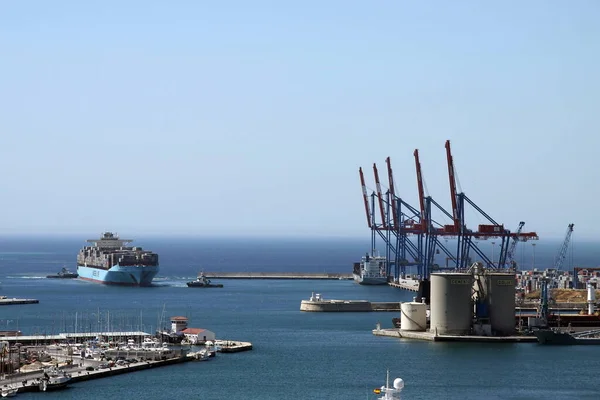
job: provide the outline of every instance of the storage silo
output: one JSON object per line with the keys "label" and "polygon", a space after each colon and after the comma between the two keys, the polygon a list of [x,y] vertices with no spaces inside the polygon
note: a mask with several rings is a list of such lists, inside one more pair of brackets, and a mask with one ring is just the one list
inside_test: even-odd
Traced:
{"label": "storage silo", "polygon": [[401,304],[401,329],[408,331],[425,331],[427,326],[426,312],[427,306],[425,303],[413,302],[405,302]]}
{"label": "storage silo", "polygon": [[515,311],[515,304],[516,284],[515,275],[510,273],[488,272],[482,276],[486,283],[487,295],[486,299],[492,332],[497,335],[509,335],[514,334],[516,326]]}
{"label": "storage silo", "polygon": [[430,275],[431,288],[430,301],[430,331],[440,334],[453,334],[460,335],[469,334],[473,316],[473,307],[471,298],[473,283],[473,275],[466,273],[434,273]]}

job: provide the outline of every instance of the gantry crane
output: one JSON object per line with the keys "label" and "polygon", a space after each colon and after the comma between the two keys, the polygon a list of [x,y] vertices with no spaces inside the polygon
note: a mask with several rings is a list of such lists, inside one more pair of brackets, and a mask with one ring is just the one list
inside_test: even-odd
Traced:
{"label": "gantry crane", "polygon": [[574,225],[573,223],[572,223],[568,225],[568,226],[564,241],[563,242],[558,254],[555,260],[555,265],[553,266],[557,269],[555,270],[560,270],[565,259],[573,229]]}
{"label": "gantry crane", "polygon": [[519,225],[515,236],[513,236],[513,241],[512,241],[508,250],[506,259],[507,267],[511,268],[515,265],[514,260],[514,255],[516,247],[517,244],[520,239],[520,235],[522,231],[522,229],[525,223],[526,222],[522,221],[518,223],[520,224]]}

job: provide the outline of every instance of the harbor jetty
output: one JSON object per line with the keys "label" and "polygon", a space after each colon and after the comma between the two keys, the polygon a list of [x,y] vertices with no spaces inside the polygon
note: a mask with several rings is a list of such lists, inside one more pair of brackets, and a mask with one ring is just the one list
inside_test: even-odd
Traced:
{"label": "harbor jetty", "polygon": [[382,329],[378,327],[371,332],[377,336],[384,336],[398,338],[413,339],[429,341],[460,342],[476,342],[499,343],[524,343],[537,342],[536,336],[524,335],[496,336],[464,335],[460,335],[438,334],[437,332],[423,331],[424,332],[404,330],[395,328],[390,328]]}
{"label": "harbor jetty", "polygon": [[6,296],[0,296],[0,305],[9,305],[30,304],[35,304],[39,303],[39,300],[35,299],[25,299],[13,298],[9,298]]}
{"label": "harbor jetty", "polygon": [[400,312],[401,302],[372,302],[364,300],[326,300],[318,293],[316,294],[313,292],[309,300],[301,300],[300,311],[311,312],[362,312],[387,311]]}
{"label": "harbor jetty", "polygon": [[274,279],[285,280],[285,279],[296,280],[349,280],[353,279],[352,274],[342,273],[329,273],[323,272],[323,273],[293,272],[205,272],[204,275],[206,278],[217,279]]}

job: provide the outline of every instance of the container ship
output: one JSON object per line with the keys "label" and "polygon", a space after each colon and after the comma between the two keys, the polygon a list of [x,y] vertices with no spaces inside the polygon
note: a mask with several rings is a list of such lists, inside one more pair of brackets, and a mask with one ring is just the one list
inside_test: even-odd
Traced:
{"label": "container ship", "polygon": [[91,239],[86,241],[93,245],[83,247],[77,256],[77,272],[80,279],[106,284],[133,286],[150,286],[159,269],[158,255],[149,250],[144,250],[140,247],[133,247],[127,246],[133,240],[122,239],[110,232],[105,232],[100,239]]}

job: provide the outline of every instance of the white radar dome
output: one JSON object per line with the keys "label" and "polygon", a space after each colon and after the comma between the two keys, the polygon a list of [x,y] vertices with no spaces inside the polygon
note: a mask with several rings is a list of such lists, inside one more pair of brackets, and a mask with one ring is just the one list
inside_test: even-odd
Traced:
{"label": "white radar dome", "polygon": [[400,378],[396,378],[393,382],[393,387],[398,390],[403,389],[404,385],[404,383],[403,379]]}

